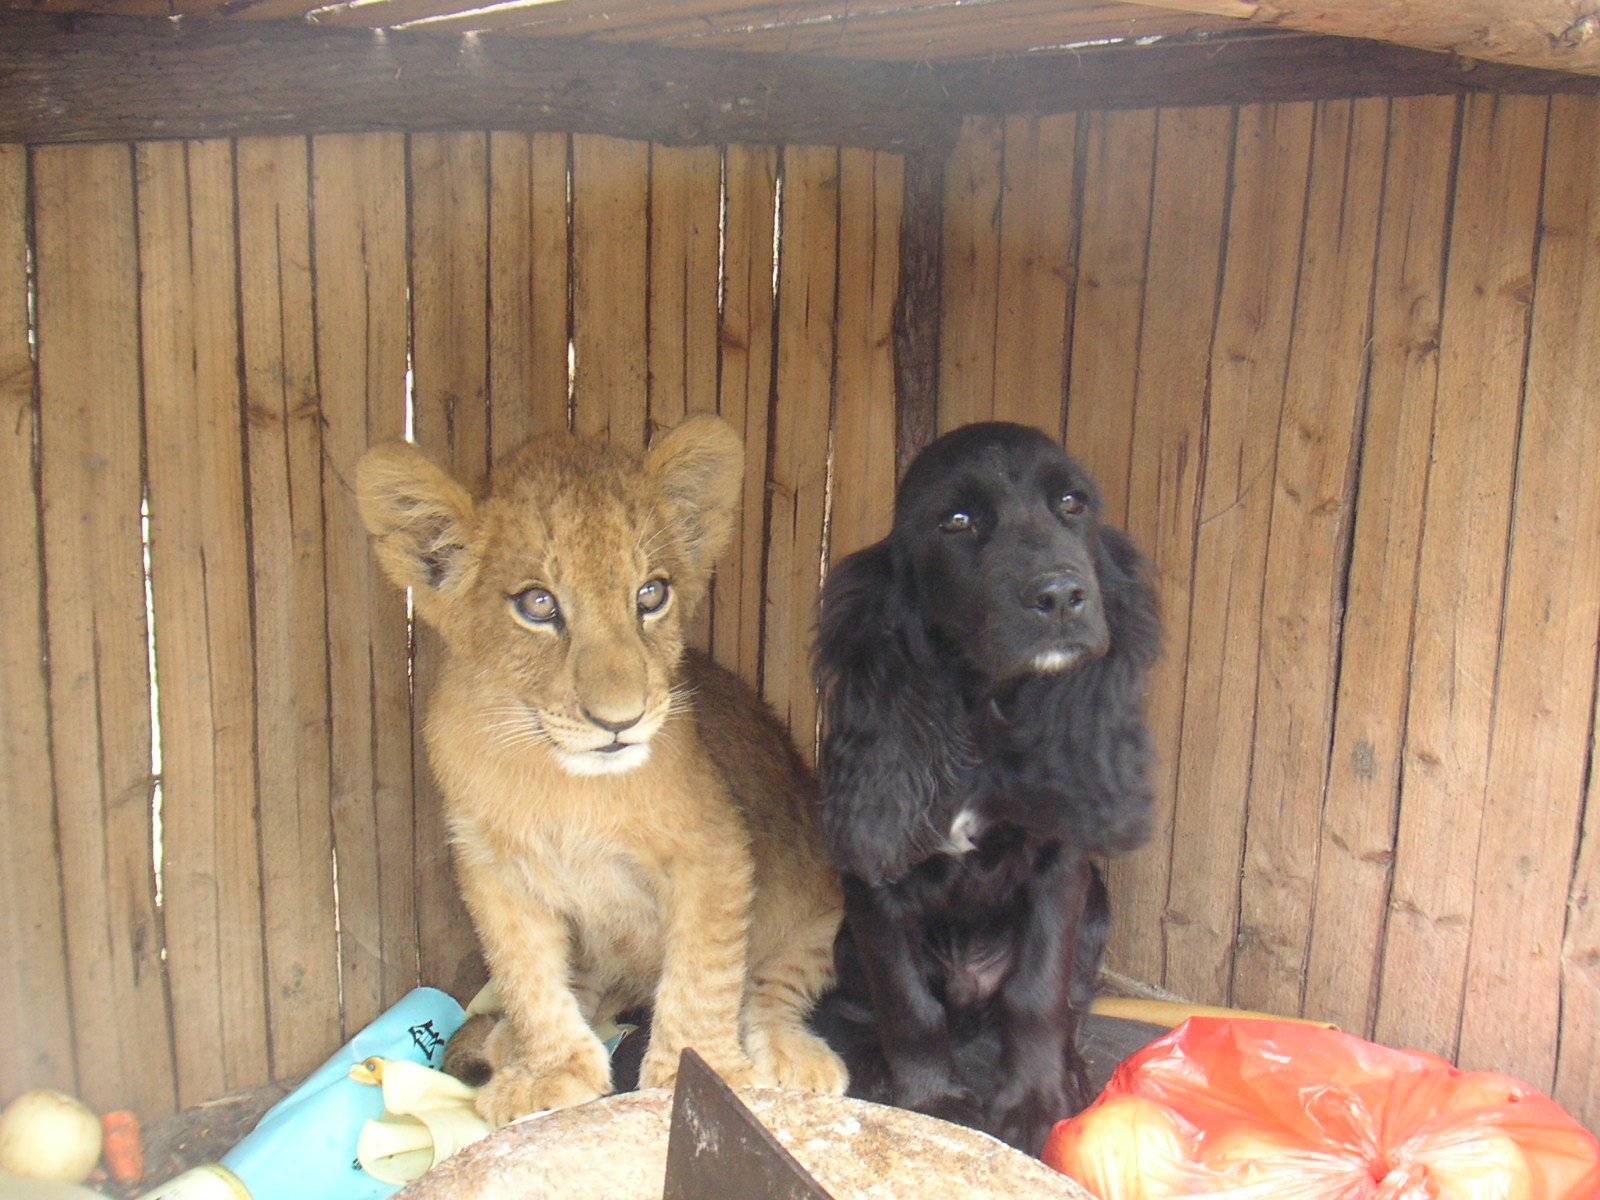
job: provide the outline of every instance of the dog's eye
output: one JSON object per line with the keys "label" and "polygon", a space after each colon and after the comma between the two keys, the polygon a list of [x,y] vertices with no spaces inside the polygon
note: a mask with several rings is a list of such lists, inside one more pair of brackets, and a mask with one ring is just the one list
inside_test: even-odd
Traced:
{"label": "dog's eye", "polygon": [[940,521],[940,529],[947,533],[956,533],[968,531],[973,527],[973,520],[969,513],[956,511],[946,514]]}
{"label": "dog's eye", "polygon": [[640,587],[636,596],[637,607],[640,613],[646,615],[656,613],[664,607],[669,595],[669,585],[665,579],[657,578],[649,581]]}
{"label": "dog's eye", "polygon": [[542,625],[554,622],[559,616],[559,607],[553,594],[544,588],[531,587],[511,597],[511,602],[516,615],[525,622]]}
{"label": "dog's eye", "polygon": [[1063,515],[1072,516],[1080,515],[1086,511],[1088,506],[1088,498],[1083,492],[1071,491],[1062,495],[1057,504],[1058,511]]}

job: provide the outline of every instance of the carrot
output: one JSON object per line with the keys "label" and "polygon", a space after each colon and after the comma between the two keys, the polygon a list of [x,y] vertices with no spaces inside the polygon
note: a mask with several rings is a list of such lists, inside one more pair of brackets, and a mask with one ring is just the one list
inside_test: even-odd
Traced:
{"label": "carrot", "polygon": [[121,1184],[136,1184],[142,1179],[145,1167],[138,1117],[132,1111],[118,1111],[102,1114],[100,1118],[104,1134],[102,1153],[104,1161],[112,1176]]}

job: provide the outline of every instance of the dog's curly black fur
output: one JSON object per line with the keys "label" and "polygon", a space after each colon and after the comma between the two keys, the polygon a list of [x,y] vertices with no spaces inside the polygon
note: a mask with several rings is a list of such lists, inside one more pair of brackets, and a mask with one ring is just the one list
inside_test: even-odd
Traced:
{"label": "dog's curly black fur", "polygon": [[1135,848],[1148,832],[1150,747],[1142,710],[1148,672],[1159,651],[1160,626],[1146,562],[1124,533],[1101,523],[1099,495],[1086,473],[1041,432],[1014,424],[988,423],[956,429],[925,448],[905,474],[890,536],[844,560],[823,591],[816,664],[826,726],[820,759],[826,832],[834,861],[845,877],[847,921],[837,947],[841,985],[815,1018],[852,1067],[852,1093],[975,1125],[1035,1154],[1055,1121],[1076,1112],[1089,1098],[1075,1037],[1109,933],[1109,909],[1096,858]]}

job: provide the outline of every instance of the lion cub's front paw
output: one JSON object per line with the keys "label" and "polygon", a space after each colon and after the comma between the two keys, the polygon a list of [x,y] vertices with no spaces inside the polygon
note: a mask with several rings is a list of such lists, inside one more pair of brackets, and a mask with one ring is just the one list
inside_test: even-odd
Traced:
{"label": "lion cub's front paw", "polygon": [[[735,1088],[752,1086],[760,1082],[755,1066],[745,1055],[736,1051],[718,1053],[698,1046],[694,1049],[728,1085]],[[680,1050],[664,1048],[659,1054],[653,1049],[647,1052],[641,1064],[639,1088],[673,1088],[676,1082]]]}
{"label": "lion cub's front paw", "polygon": [[752,1029],[746,1039],[747,1048],[757,1070],[758,1082],[765,1085],[821,1094],[842,1095],[848,1084],[848,1071],[842,1060],[824,1041],[803,1029]]}
{"label": "lion cub's front paw", "polygon": [[491,1080],[479,1090],[475,1102],[479,1115],[496,1128],[522,1116],[547,1110],[574,1106],[610,1093],[609,1063],[600,1047],[600,1071],[587,1055],[576,1055],[556,1068],[536,1068],[520,1063],[507,1063],[496,1070]]}

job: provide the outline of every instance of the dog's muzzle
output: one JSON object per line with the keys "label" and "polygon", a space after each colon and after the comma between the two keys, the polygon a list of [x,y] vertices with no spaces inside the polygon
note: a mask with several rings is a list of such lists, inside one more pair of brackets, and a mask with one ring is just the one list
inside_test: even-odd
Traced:
{"label": "dog's muzzle", "polygon": [[1097,583],[1092,575],[1072,568],[1034,575],[1019,591],[1019,602],[1035,645],[1028,667],[1033,671],[1052,672],[1070,669],[1084,659],[1103,655],[1109,647],[1109,632]]}

